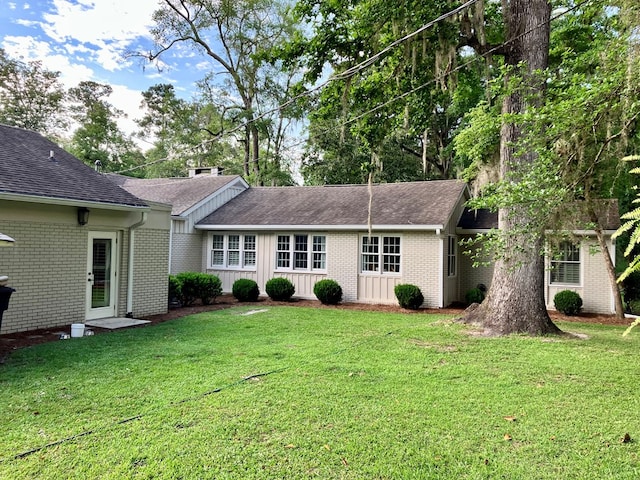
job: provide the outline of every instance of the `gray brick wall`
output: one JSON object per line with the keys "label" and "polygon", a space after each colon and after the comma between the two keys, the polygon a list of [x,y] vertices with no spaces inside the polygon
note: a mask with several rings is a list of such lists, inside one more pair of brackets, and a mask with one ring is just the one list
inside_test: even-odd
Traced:
{"label": "gray brick wall", "polygon": [[168,297],[169,232],[165,230],[139,229],[135,233],[134,272],[133,308],[133,315],[139,317],[167,312]]}
{"label": "gray brick wall", "polygon": [[14,247],[0,249],[0,274],[10,276],[9,285],[17,290],[11,298],[9,309],[4,313],[1,334],[64,325],[85,320],[87,231],[74,225],[10,222],[0,220],[0,231],[18,240]]}
{"label": "gray brick wall", "polygon": [[173,240],[171,262],[171,273],[176,274],[181,272],[192,271],[198,272],[203,270],[204,263],[203,260],[203,238],[207,238],[202,233],[198,232],[193,234],[174,233]]}

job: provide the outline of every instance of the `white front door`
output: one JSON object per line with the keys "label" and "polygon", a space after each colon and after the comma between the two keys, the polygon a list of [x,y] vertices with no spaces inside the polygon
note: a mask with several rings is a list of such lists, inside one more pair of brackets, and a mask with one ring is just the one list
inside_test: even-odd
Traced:
{"label": "white front door", "polygon": [[87,320],[116,316],[116,296],[117,236],[116,232],[89,232],[87,272],[87,296],[86,316]]}

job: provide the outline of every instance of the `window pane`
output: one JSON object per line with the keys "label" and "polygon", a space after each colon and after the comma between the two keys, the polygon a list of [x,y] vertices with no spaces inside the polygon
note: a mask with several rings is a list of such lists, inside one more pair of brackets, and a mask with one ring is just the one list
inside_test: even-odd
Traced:
{"label": "window pane", "polygon": [[239,235],[229,235],[228,240],[228,246],[229,250],[239,250],[240,246],[240,239]]}
{"label": "window pane", "polygon": [[456,237],[450,236],[448,239],[447,265],[447,270],[448,276],[456,276],[456,262],[457,250]]}
{"label": "window pane", "polygon": [[256,249],[256,239],[255,235],[245,235],[244,240],[244,250],[255,251]]}
{"label": "window pane", "polygon": [[289,244],[290,240],[288,235],[284,236],[285,235],[279,235],[278,237],[278,241],[277,250],[280,251],[289,251]]}
{"label": "window pane", "polygon": [[400,237],[383,237],[383,272],[391,272],[396,273],[400,272]]}
{"label": "window pane", "polygon": [[224,235],[214,234],[216,235],[212,235],[212,243],[211,262],[212,266],[224,266]]}
{"label": "window pane", "polygon": [[214,250],[223,249],[224,247],[224,236],[222,235],[213,235],[213,248]]}
{"label": "window pane", "polygon": [[240,262],[240,252],[238,251],[234,251],[230,250],[228,253],[228,265],[231,266],[239,266]]}
{"label": "window pane", "polygon": [[313,236],[313,262],[312,269],[326,269],[326,236]]}
{"label": "window pane", "polygon": [[290,264],[290,253],[288,252],[278,252],[277,255],[277,267],[280,268],[289,268]]}
{"label": "window pane", "polygon": [[560,251],[557,260],[551,260],[551,283],[572,284],[576,285],[580,284],[580,250],[579,245],[575,245],[570,242],[564,242],[560,244]]}
{"label": "window pane", "polygon": [[295,251],[294,256],[295,261],[294,266],[295,269],[308,269],[307,254],[306,252],[296,252]]}
{"label": "window pane", "polygon": [[212,265],[216,266],[220,266],[224,265],[224,252],[221,250],[214,250],[212,253]]}
{"label": "window pane", "polygon": [[252,251],[247,251],[245,252],[244,253],[244,266],[255,266],[256,264],[256,252]]}

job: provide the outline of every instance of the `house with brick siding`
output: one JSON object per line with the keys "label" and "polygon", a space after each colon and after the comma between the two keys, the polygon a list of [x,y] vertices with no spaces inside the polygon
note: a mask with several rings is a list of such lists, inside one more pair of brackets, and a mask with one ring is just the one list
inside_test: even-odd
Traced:
{"label": "house with brick siding", "polygon": [[0,334],[80,323],[93,319],[126,316],[144,316],[166,312],[171,205],[142,200],[116,185],[104,175],[87,166],[54,143],[37,133],[0,124],[0,231],[14,239],[15,247],[0,249],[0,275],[9,275],[9,285],[16,290],[4,315]]}
{"label": "house with brick siding", "polygon": [[206,167],[189,169],[189,177],[142,179],[113,174],[106,174],[112,181],[130,193],[146,201],[166,203],[172,205],[171,216],[169,262],[169,270],[171,274],[189,271],[200,271],[204,268],[202,232],[193,228],[197,222],[249,187],[245,180],[238,175],[223,175],[218,167]]}
{"label": "house with brick siding", "polygon": [[[241,278],[255,279],[264,295],[266,282],[272,277],[286,277],[296,286],[296,297],[314,299],[313,286],[317,281],[327,278],[336,280],[343,288],[343,300],[349,302],[397,304],[393,288],[402,282],[419,286],[425,298],[424,307],[440,308],[463,300],[467,291],[481,283],[489,287],[493,267],[473,267],[471,258],[461,254],[460,240],[497,227],[497,216],[488,212],[470,212],[464,208],[469,195],[466,183],[455,180],[385,184],[368,185],[342,185],[286,187],[250,187],[240,177],[219,175],[215,168],[190,173],[189,178],[147,179],[113,178],[116,183],[140,198],[172,204],[171,251],[171,272],[202,271],[220,276],[224,292],[230,292],[234,281]],[[594,243],[593,231],[579,230],[580,242],[563,244],[562,257],[551,262],[546,277],[548,305],[553,309],[553,295],[560,289],[571,288],[582,294],[587,311],[611,313],[613,304],[610,293],[602,286],[607,279],[603,256],[590,254]],[[617,205],[605,231],[609,242],[617,220]]]}

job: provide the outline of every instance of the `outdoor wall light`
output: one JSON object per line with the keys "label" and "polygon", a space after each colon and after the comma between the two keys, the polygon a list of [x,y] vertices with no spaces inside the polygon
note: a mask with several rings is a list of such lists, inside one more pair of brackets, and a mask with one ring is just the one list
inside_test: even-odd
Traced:
{"label": "outdoor wall light", "polygon": [[77,220],[79,225],[83,226],[87,224],[88,223],[89,215],[89,209],[85,207],[79,207],[77,210]]}

